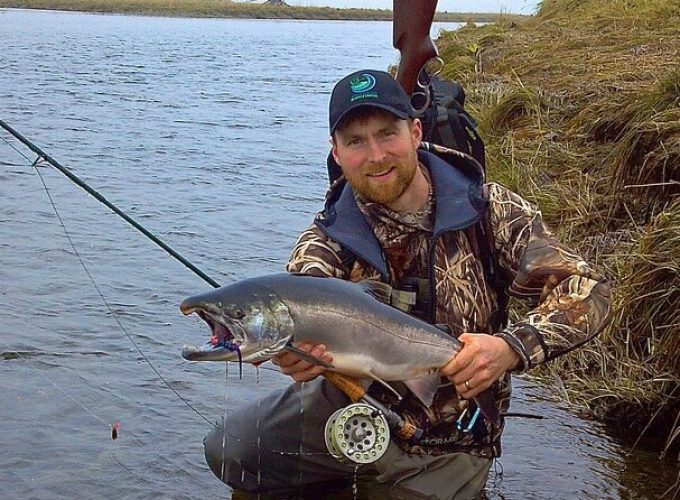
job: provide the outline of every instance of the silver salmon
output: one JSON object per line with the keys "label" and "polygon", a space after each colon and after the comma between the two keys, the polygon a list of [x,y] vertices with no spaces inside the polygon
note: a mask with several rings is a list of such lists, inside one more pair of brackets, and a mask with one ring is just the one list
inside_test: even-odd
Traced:
{"label": "silver salmon", "polygon": [[[375,380],[384,383],[402,381],[423,404],[429,407],[441,382],[439,370],[450,361],[462,347],[461,342],[438,328],[388,305],[391,288],[386,284],[374,281],[355,283],[333,278],[322,278],[284,273],[248,279],[188,298],[179,306],[184,315],[197,314],[211,327],[211,340],[203,347],[185,346],[181,356],[190,361],[242,361],[250,363],[260,363],[283,351],[291,351],[312,362],[346,375]],[[499,424],[499,414],[491,393],[486,390],[475,398],[482,414],[492,422]],[[294,347],[304,342],[325,345],[333,360],[331,365]]]}

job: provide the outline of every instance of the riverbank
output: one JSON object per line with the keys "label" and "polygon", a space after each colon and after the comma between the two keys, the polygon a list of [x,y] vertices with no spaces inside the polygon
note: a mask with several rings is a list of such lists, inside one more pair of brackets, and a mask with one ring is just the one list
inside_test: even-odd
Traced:
{"label": "riverbank", "polygon": [[[11,8],[72,11],[100,13],[111,13],[176,17],[241,18],[268,19],[329,20],[345,20],[392,21],[392,11],[385,9],[369,9],[317,7],[296,7],[237,2],[208,0],[0,0],[0,8]],[[526,16],[510,14],[454,12],[438,12],[434,19],[439,22],[484,23],[496,22],[499,18],[510,18],[518,20]]]}
{"label": "riverbank", "polygon": [[556,393],[591,416],[612,424],[624,436],[657,440],[660,455],[677,460],[680,437],[680,134],[680,6],[675,0],[614,0],[610,2],[545,0],[536,15],[521,22],[505,22],[443,34],[437,43],[445,63],[443,76],[463,81],[468,93],[468,105],[480,121],[480,129],[487,142],[488,177],[509,186],[540,205],[548,223],[558,235],[608,274],[614,284],[614,307],[611,325],[588,345],[546,366],[539,374],[554,385]]}

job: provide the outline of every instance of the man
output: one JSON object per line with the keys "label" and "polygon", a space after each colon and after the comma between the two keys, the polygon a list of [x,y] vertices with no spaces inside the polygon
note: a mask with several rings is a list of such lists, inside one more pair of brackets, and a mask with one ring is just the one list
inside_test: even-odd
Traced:
{"label": "man", "polygon": [[[237,412],[229,421],[206,438],[206,457],[214,472],[231,486],[248,491],[279,491],[366,474],[398,497],[473,498],[483,489],[493,458],[499,456],[502,428],[478,415],[472,398],[490,388],[501,413],[509,406],[511,371],[522,372],[571,350],[592,338],[602,327],[607,318],[609,289],[606,281],[570,250],[560,244],[542,223],[540,212],[516,194],[496,184],[484,185],[482,170],[470,157],[443,148],[421,147],[422,123],[413,116],[409,98],[389,73],[366,70],[347,76],[336,85],[331,96],[329,122],[333,158],[343,173],[330,189],[324,210],[299,238],[288,265],[288,271],[357,281],[369,278],[384,280],[395,288],[394,305],[431,323],[443,324],[464,346],[440,372],[452,383],[443,383],[430,407],[425,407],[408,392],[391,408],[426,432],[420,442],[412,443],[393,437],[385,457],[360,469],[334,461],[324,450],[323,428],[327,418],[349,400],[320,376],[325,369],[286,352],[272,361],[298,383]],[[479,231],[481,218],[488,217],[498,266],[508,275],[509,293],[529,301],[535,307],[512,325],[502,326],[499,295],[485,277]],[[302,349],[332,364],[332,359],[323,345],[301,345]],[[377,390],[377,396],[390,405],[390,396]]]}

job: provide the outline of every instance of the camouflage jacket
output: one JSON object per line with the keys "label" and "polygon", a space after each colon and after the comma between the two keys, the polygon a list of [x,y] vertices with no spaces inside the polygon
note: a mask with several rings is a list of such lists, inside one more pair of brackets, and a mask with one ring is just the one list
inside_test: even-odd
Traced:
{"label": "camouflage jacket", "polygon": [[[379,279],[398,288],[405,274],[428,278],[430,284],[434,317],[424,319],[447,325],[455,337],[465,332],[488,333],[502,337],[519,355],[522,364],[516,371],[524,371],[567,352],[589,340],[603,328],[609,311],[609,287],[605,279],[578,256],[559,242],[543,224],[540,211],[516,194],[497,184],[484,184],[483,174],[469,158],[456,152],[436,147],[436,154],[419,149],[419,161],[427,170],[435,206],[432,228],[416,231],[405,241],[395,245],[388,244],[380,220],[368,220],[350,187],[342,181],[331,187],[324,210],[318,214],[313,224],[299,237],[287,267],[288,271],[350,280]],[[457,421],[468,406],[451,385],[443,383],[431,408],[426,408],[408,393],[396,409],[402,416],[424,430],[425,436],[417,446],[396,440],[406,452],[435,454],[462,451],[481,456],[500,456],[500,436],[503,430],[484,420],[470,432],[458,428]],[[498,332],[492,332],[491,319],[497,308],[495,291],[486,281],[484,271],[469,230],[488,209],[498,265],[509,277],[508,294],[527,300],[533,308],[522,318]],[[510,373],[491,387],[501,413],[507,411],[511,392]]]}

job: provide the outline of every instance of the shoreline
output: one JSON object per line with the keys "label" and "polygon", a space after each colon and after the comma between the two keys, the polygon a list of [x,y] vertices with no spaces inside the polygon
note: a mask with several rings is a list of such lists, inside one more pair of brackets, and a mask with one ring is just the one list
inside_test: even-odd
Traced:
{"label": "shoreline", "polygon": [[[224,3],[208,0],[81,0],[0,0],[0,9],[46,10],[103,14],[118,14],[165,17],[209,18],[258,19],[364,21],[392,21],[392,11],[384,9],[371,9],[316,7],[287,7],[229,2]],[[474,23],[488,23],[495,22],[500,18],[515,18],[520,19],[528,16],[510,14],[457,12],[438,12],[435,17],[435,22]]]}

